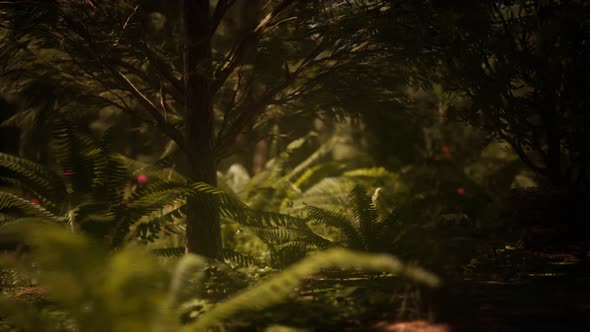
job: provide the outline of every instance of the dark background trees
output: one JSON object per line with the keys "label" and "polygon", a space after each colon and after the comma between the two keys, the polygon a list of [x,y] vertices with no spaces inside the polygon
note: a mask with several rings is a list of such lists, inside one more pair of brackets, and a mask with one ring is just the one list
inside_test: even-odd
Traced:
{"label": "dark background trees", "polygon": [[[453,108],[453,115],[488,132],[490,136],[507,141],[525,164],[547,180],[552,186],[578,190],[588,190],[587,134],[588,118],[586,110],[588,106],[587,94],[583,92],[587,90],[588,58],[588,3],[576,1],[560,2],[528,1],[484,2],[468,6],[446,4],[433,18],[434,24],[447,25],[448,29],[438,29],[437,44],[441,52],[441,77],[447,89],[464,94],[468,99],[468,104]],[[460,13],[458,7],[464,8]]]}

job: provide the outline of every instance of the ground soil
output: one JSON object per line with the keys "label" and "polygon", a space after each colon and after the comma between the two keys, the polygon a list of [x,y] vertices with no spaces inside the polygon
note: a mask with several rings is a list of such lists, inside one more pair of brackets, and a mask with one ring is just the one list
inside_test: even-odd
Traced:
{"label": "ground soil", "polygon": [[449,280],[440,288],[427,294],[424,301],[430,304],[433,315],[430,319],[409,320],[405,321],[382,320],[369,327],[350,329],[355,331],[426,332],[456,332],[471,331],[494,332],[527,331],[590,331],[590,264],[582,262],[570,255],[546,254],[526,252],[519,254],[528,261],[528,265],[510,266],[512,274],[502,276],[497,274],[485,275],[455,280]]}

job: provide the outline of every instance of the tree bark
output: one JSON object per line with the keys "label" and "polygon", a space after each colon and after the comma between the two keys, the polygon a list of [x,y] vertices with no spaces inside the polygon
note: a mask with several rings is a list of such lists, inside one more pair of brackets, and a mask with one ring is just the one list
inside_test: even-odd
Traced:
{"label": "tree bark", "polygon": [[[214,152],[215,133],[214,128],[213,97],[211,93],[212,74],[210,34],[211,24],[210,5],[208,0],[181,0],[183,20],[184,47],[183,54],[184,65],[185,123],[185,135],[189,161],[191,165],[190,174],[193,181],[206,183],[213,186],[217,185],[216,173],[217,163]],[[188,198],[187,203],[186,252],[198,254],[211,258],[221,258],[221,236],[219,211],[217,203],[200,196]]]}

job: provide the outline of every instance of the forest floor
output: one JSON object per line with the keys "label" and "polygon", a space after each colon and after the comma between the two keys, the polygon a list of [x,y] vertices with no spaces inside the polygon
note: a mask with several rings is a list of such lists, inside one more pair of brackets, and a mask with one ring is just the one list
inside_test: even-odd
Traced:
{"label": "forest floor", "polygon": [[[366,327],[353,328],[348,331],[432,332],[452,332],[475,331],[491,332],[520,331],[590,331],[590,264],[580,262],[568,255],[548,255],[539,253],[521,252],[518,257],[527,264],[505,266],[505,273],[483,275],[457,280],[447,281],[438,289],[425,296],[423,301],[429,304],[430,317],[416,320],[399,321],[393,316]],[[383,310],[397,310],[393,307]]]}
{"label": "forest floor", "polygon": [[346,331],[353,332],[368,331],[391,332],[458,332],[471,331],[494,332],[529,331],[590,331],[590,264],[580,262],[570,255],[563,254],[552,255],[514,250],[509,259],[493,269],[444,280],[442,285],[435,289],[425,289],[393,277],[377,276],[368,277],[362,274],[325,274],[311,278],[299,292],[298,301],[288,302],[258,317],[258,322],[250,320],[249,326],[268,326],[269,322],[273,324],[300,327],[305,331]]}

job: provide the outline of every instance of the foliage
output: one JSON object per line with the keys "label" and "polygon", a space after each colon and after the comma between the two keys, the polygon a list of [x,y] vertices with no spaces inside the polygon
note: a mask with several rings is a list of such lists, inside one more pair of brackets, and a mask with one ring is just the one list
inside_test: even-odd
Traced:
{"label": "foliage", "polygon": [[391,249],[396,237],[401,235],[402,228],[396,213],[390,213],[381,219],[378,214],[375,204],[364,188],[357,186],[350,193],[350,200],[353,206],[354,219],[352,220],[342,214],[313,206],[306,206],[309,218],[314,221],[334,227],[343,233],[346,238],[347,246],[356,250],[362,250],[372,252],[387,252]]}
{"label": "foliage", "polygon": [[[206,330],[213,327],[230,324],[233,316],[238,312],[257,311],[284,301],[304,279],[325,269],[350,268],[393,273],[431,286],[438,285],[438,279],[422,269],[404,264],[391,256],[362,254],[342,249],[337,249],[321,252],[228,299],[214,305],[199,293],[203,286],[205,259],[189,254],[177,263],[173,273],[168,278],[163,265],[139,247],[129,247],[110,256],[93,242],[86,238],[54,227],[32,227],[27,235],[34,248],[31,260],[38,266],[39,286],[43,291],[48,302],[44,308],[38,308],[27,302],[7,297],[2,299],[0,308],[5,321],[26,331],[48,330],[119,331],[179,331]],[[187,307],[194,308],[194,303],[201,303],[201,313],[189,324],[182,326],[180,318]],[[32,266],[24,263],[23,268]]]}
{"label": "foliage", "polygon": [[223,303],[219,304],[204,316],[196,321],[195,325],[191,325],[186,328],[188,332],[191,328],[202,329],[224,320],[232,314],[246,307],[260,309],[282,301],[287,294],[291,293],[293,288],[299,286],[304,279],[325,269],[341,268],[348,269],[353,268],[374,271],[383,271],[405,276],[433,287],[439,283],[437,278],[421,269],[404,265],[398,260],[386,255],[369,255],[341,249],[332,249],[314,255],[292,266],[258,285],[239,294]]}
{"label": "foliage", "polygon": [[[114,247],[118,247],[132,239],[151,243],[163,236],[179,234],[184,227],[185,207],[187,197],[196,197],[204,200],[215,199],[209,204],[216,204],[224,217],[240,224],[242,228],[256,234],[272,248],[270,263],[274,266],[281,266],[300,258],[311,247],[325,247],[327,241],[313,233],[306,224],[304,220],[278,213],[253,210],[238,200],[217,189],[202,183],[193,183],[173,170],[166,160],[139,168],[135,173],[149,176],[149,183],[136,183],[136,189],[125,195],[125,187],[129,185],[130,176],[125,165],[135,166],[139,163],[108,152],[107,136],[100,142],[94,142],[90,137],[81,135],[70,125],[65,125],[56,132],[54,148],[60,167],[64,170],[63,177],[44,166],[13,156],[1,154],[1,165],[14,174],[4,180],[21,190],[24,197],[33,195],[33,202],[6,192],[1,192],[0,209],[11,224],[23,221],[31,222],[34,216],[39,221],[50,221],[69,225],[72,230],[88,233]],[[250,265],[258,261],[254,258],[226,249],[224,257],[238,264]],[[157,252],[169,255],[179,251],[162,249]]]}
{"label": "foliage", "polygon": [[111,151],[108,133],[99,140],[80,133],[73,124],[65,121],[58,125],[51,143],[57,163],[56,167],[49,167],[18,157],[0,153],[0,167],[8,172],[9,176],[1,179],[13,191],[18,192],[21,197],[9,192],[0,192],[0,206],[4,221],[11,224],[20,222],[43,221],[55,222],[67,225],[75,232],[84,232],[114,247],[120,246],[132,231],[133,236],[144,240],[157,235],[162,227],[169,232],[175,233],[179,227],[172,223],[181,215],[180,208],[170,209],[161,214],[165,205],[197,192],[204,194],[218,192],[208,186],[196,184],[155,182],[136,190],[131,194],[126,194],[131,182],[131,175],[127,167],[130,161]]}
{"label": "foliage", "polygon": [[[329,104],[339,104],[340,90],[334,87],[328,97],[322,87],[325,83],[350,69],[369,66],[358,65],[376,50],[368,43],[358,43],[362,38],[370,38],[372,32],[367,29],[351,29],[347,23],[354,20],[356,13],[380,11],[369,4],[358,2],[353,5],[335,2],[324,3],[308,2],[295,6],[291,0],[273,1],[263,6],[261,2],[248,6],[231,1],[213,1],[183,2],[179,10],[164,2],[146,4],[133,0],[106,2],[61,0],[37,2],[9,2],[0,7],[2,18],[0,33],[4,37],[0,50],[6,93],[22,95],[30,91],[37,92],[35,100],[43,100],[43,114],[71,111],[82,105],[96,105],[90,109],[116,110],[136,121],[150,122],[179,149],[179,159],[185,163],[182,172],[192,180],[216,185],[215,175],[217,162],[229,153],[241,135],[271,127],[274,121],[302,105],[297,102],[306,98],[308,106],[313,103],[320,107],[308,108],[307,112],[342,110],[325,103],[314,103],[313,97],[333,99]],[[217,210],[199,200],[189,198],[187,204],[186,249],[217,258],[221,253],[219,215]],[[178,24],[189,20],[202,23],[196,25]],[[346,31],[331,28],[341,22]],[[50,91],[52,97],[40,95]]]}
{"label": "foliage", "polygon": [[465,95],[466,102],[455,105],[453,116],[483,129],[492,137],[496,137],[508,142],[526,165],[538,174],[547,178],[552,185],[564,185],[579,189],[588,187],[586,156],[588,152],[586,143],[588,118],[585,111],[588,105],[586,76],[590,72],[586,59],[589,53],[587,42],[590,7],[585,2],[539,1],[485,1],[468,6],[459,12],[452,5],[434,9],[433,22],[434,26],[454,27],[450,29],[440,29],[429,37],[440,47],[441,69],[439,73],[446,89]]}
{"label": "foliage", "polygon": [[19,193],[23,198],[2,191],[2,213],[8,221],[17,222],[24,217],[39,217],[39,219],[67,224],[75,231],[85,231],[105,240],[115,238],[113,232],[117,227],[116,215],[121,211],[120,203],[124,200],[124,188],[130,178],[123,161],[110,151],[108,132],[100,141],[77,132],[75,125],[63,120],[56,128],[51,143],[57,163],[56,167],[49,167],[32,162],[22,158],[5,154],[0,154],[0,167],[8,172],[8,176],[2,180]]}
{"label": "foliage", "polygon": [[[2,307],[3,317],[13,324],[29,331],[45,330],[126,331],[138,331],[147,329],[153,326],[163,307],[162,295],[165,294],[166,275],[154,258],[143,255],[138,248],[128,248],[109,257],[101,246],[86,238],[55,227],[42,227],[36,226],[31,228],[29,241],[33,246],[35,254],[34,261],[38,269],[39,287],[43,290],[52,308],[48,310],[36,307],[24,301],[8,298],[2,298]],[[66,316],[54,314],[56,309],[63,312]],[[28,265],[25,260],[20,269],[26,269]]]}
{"label": "foliage", "polygon": [[[396,176],[382,168],[355,168],[350,164],[349,159],[333,160],[330,155],[346,137],[335,134],[309,153],[309,138],[315,137],[317,133],[313,132],[292,142],[274,158],[270,159],[262,170],[251,178],[244,168],[233,165],[226,174],[220,174],[220,182],[222,187],[232,191],[249,206],[274,211],[277,215],[286,214],[299,217],[289,217],[301,224],[308,218],[305,206],[311,204],[331,208],[339,208],[346,203],[343,193],[351,190],[357,182],[372,185],[391,182]],[[308,250],[327,246],[330,242],[322,238],[310,235],[309,230],[303,227],[304,232],[278,228],[272,225],[253,227],[243,223],[233,226],[230,219],[228,223],[224,224],[226,246],[239,248],[258,256],[261,250],[252,250],[251,247],[256,240],[246,234],[254,234],[268,246],[271,254],[271,260],[288,261],[287,256],[300,257]],[[325,238],[325,233],[311,225],[314,232]]]}

